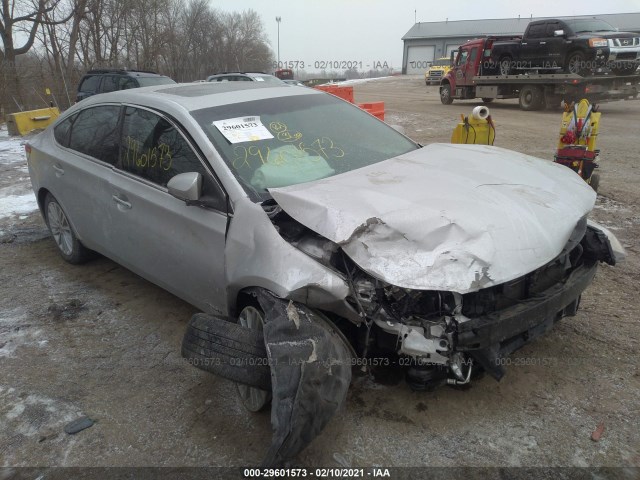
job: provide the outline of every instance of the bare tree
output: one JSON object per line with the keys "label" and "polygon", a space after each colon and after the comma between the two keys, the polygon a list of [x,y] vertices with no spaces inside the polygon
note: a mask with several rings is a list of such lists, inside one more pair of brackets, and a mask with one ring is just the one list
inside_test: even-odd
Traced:
{"label": "bare tree", "polygon": [[[2,42],[2,50],[0,50],[0,61],[2,65],[4,92],[1,100],[3,109],[7,114],[16,110],[17,105],[12,104],[8,97],[12,97],[15,103],[23,104],[22,93],[20,87],[20,78],[16,66],[16,57],[26,54],[33,46],[39,26],[45,21],[44,16],[57,8],[61,0],[38,0],[34,3],[16,0],[1,0],[0,21],[0,38]],[[16,47],[14,35],[18,32],[26,33],[27,38],[21,46]],[[74,13],[72,11],[68,17],[60,20],[61,24],[68,21]]]}
{"label": "bare tree", "polygon": [[[202,79],[213,73],[232,70],[255,71],[268,69],[272,59],[261,19],[255,11],[249,10],[239,13],[222,13],[212,8],[207,0],[0,0],[0,36],[2,40],[0,86],[0,104],[7,113],[24,104],[24,98],[42,104],[41,92],[50,87],[58,101],[72,97],[69,91],[75,89],[82,74],[92,68],[127,68],[151,70],[166,74],[178,81]],[[25,71],[17,71],[16,57],[25,57],[19,63]],[[19,47],[14,46],[15,38],[26,38]]]}

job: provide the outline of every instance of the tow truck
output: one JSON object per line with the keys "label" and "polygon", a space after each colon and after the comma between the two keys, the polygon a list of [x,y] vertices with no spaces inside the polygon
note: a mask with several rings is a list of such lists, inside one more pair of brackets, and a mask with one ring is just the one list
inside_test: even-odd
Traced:
{"label": "tow truck", "polygon": [[515,38],[504,36],[488,36],[467,42],[451,55],[451,69],[440,82],[440,94],[441,102],[446,105],[451,104],[454,99],[471,99],[480,98],[486,103],[499,99],[519,98],[520,109],[529,111],[558,106],[564,101],[570,103],[585,98],[592,102],[604,103],[608,101],[637,99],[640,88],[640,74],[618,76],[611,73],[605,73],[583,77],[575,73],[540,73],[536,70],[530,70],[523,74],[507,75],[496,74],[496,66],[491,57],[491,50],[494,42]]}

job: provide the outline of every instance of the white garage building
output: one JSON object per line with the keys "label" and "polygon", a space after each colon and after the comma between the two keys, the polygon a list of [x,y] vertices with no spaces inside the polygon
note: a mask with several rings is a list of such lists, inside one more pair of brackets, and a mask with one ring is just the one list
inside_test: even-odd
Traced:
{"label": "white garage building", "polygon": [[[523,34],[529,22],[551,17],[530,17],[525,18],[518,18],[432,22],[418,22],[401,38],[404,42],[403,61],[403,73],[408,74],[424,73],[430,63],[435,59],[450,56],[451,51],[456,50],[462,43],[475,38],[488,35],[519,35]],[[635,13],[591,15],[568,17],[552,17],[561,19],[584,17],[591,18],[596,17],[604,20],[620,30],[640,32],[640,12]]]}

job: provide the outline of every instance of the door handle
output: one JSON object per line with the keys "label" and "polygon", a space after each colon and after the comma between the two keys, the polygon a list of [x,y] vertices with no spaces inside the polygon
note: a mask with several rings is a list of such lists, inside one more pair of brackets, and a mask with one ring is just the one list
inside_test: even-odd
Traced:
{"label": "door handle", "polygon": [[544,41],[540,42],[540,45],[546,45],[546,42],[542,42]]}
{"label": "door handle", "polygon": [[59,166],[54,164],[52,167],[54,170],[57,177],[64,175],[64,170],[63,168]]}
{"label": "door handle", "polygon": [[132,207],[131,203],[126,201],[122,199],[116,195],[112,195],[112,199],[118,204],[126,209],[131,209]]}

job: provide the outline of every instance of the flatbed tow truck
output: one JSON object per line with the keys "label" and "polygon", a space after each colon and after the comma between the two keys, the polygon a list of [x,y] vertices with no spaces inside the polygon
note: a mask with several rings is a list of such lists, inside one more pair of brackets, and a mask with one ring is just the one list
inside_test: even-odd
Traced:
{"label": "flatbed tow truck", "polygon": [[471,99],[480,98],[486,103],[499,99],[518,98],[522,110],[537,110],[559,106],[562,100],[569,103],[585,98],[592,102],[602,103],[608,101],[637,99],[640,91],[640,74],[620,76],[611,74],[585,76],[569,73],[540,73],[536,70],[514,75],[494,75],[496,67],[490,60],[492,42],[503,37],[488,37],[470,41],[460,47],[457,52],[452,52],[452,68],[442,80],[440,84],[440,96],[442,104],[451,104],[454,99]]}

